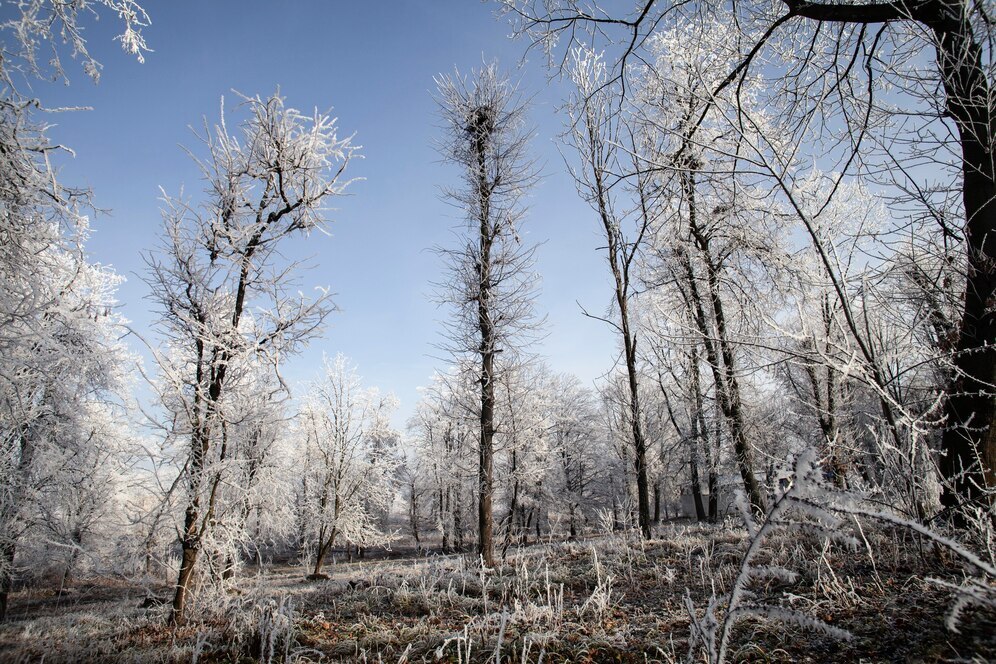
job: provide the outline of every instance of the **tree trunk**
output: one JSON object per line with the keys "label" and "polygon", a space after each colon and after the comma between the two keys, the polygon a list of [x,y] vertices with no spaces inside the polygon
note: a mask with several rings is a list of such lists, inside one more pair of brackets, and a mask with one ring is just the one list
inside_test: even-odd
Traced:
{"label": "tree trunk", "polygon": [[480,348],[481,366],[480,373],[481,397],[478,490],[478,550],[483,566],[494,567],[493,524],[493,449],[495,403],[495,373],[496,335],[495,323],[492,319],[493,307],[491,300],[492,282],[491,250],[496,234],[491,216],[491,187],[488,183],[486,165],[486,151],[494,126],[487,114],[490,109],[478,109],[482,112],[471,119],[468,129],[471,133],[472,147],[477,163],[477,194],[479,198],[479,253],[477,266],[478,292],[478,325],[480,336]]}
{"label": "tree trunk", "polygon": [[[630,402],[629,417],[634,443],[634,465],[636,473],[638,508],[638,520],[642,535],[646,539],[651,539],[651,525],[649,483],[646,456],[646,441],[643,430],[639,395],[637,361],[637,341],[630,328],[626,290],[617,274],[617,303],[619,307],[626,363]],[[613,260],[613,271],[618,271]]]}
{"label": "tree trunk", "polygon": [[[597,121],[589,116],[587,129],[592,154],[586,156],[591,160],[597,209],[607,240],[607,257],[614,280],[616,305],[619,309],[619,328],[623,342],[629,390],[629,410],[628,419],[632,434],[635,456],[633,461],[637,479],[638,518],[642,536],[648,540],[651,536],[651,523],[649,485],[646,456],[646,442],[642,425],[637,368],[637,336],[631,325],[629,312],[630,284],[629,269],[641,240],[637,239],[631,243],[623,236],[618,223],[610,209],[608,189],[604,180],[605,174],[603,156],[598,154],[598,146],[603,143],[596,130]],[[641,238],[646,229],[649,219],[644,209]],[[641,180],[640,184],[641,200],[643,192]]]}
{"label": "tree trunk", "polygon": [[441,488],[439,493],[440,509],[440,522],[442,530],[442,539],[441,546],[444,553],[450,553],[449,541],[451,516],[449,508],[449,494],[450,490],[448,487],[444,493]]}
{"label": "tree trunk", "polygon": [[324,540],[320,538],[319,545],[316,555],[315,565],[313,571],[313,576],[319,576],[322,572],[323,565],[328,552],[331,548],[336,537],[336,533],[334,531],[328,538]]}
{"label": "tree trunk", "polygon": [[702,498],[701,486],[698,469],[697,455],[694,448],[698,445],[696,439],[693,438],[689,440],[692,447],[690,461],[691,490],[697,521],[704,521],[706,516]]}
{"label": "tree trunk", "polygon": [[942,454],[939,465],[947,484],[941,502],[951,512],[955,524],[965,525],[962,509],[982,501],[985,509],[993,499],[989,489],[996,487],[996,364],[996,242],[996,165],[993,152],[994,122],[990,85],[983,63],[983,49],[970,21],[970,8],[965,0],[933,0],[920,3],[823,4],[799,0],[783,0],[795,15],[823,22],[870,24],[913,19],[933,32],[940,78],[945,90],[946,113],[956,124],[962,156],[962,197],[966,221],[964,229],[967,259],[966,280],[959,337],[953,361],[954,369],[945,404],[946,425],[941,442]]}
{"label": "tree trunk", "polygon": [[989,82],[982,67],[982,52],[960,3],[933,2],[931,20],[922,21],[933,29],[937,45],[938,59],[947,98],[947,111],[957,124],[963,156],[963,200],[966,218],[965,235],[968,262],[963,314],[954,362],[955,371],[946,404],[947,425],[942,441],[941,469],[949,485],[941,499],[947,508],[986,501],[981,507],[988,507],[994,497],[986,490],[996,487],[996,399],[993,386],[996,382],[996,168],[993,151],[994,130]]}
{"label": "tree trunk", "polygon": [[708,501],[708,516],[709,522],[714,523],[718,522],[718,508],[719,494],[718,475],[714,470],[710,470],[708,477],[709,494]]}
{"label": "tree trunk", "polygon": [[[453,544],[456,552],[462,552],[464,548],[464,536],[462,518],[462,514],[458,500],[453,500],[451,496],[451,505],[453,512]],[[459,498],[459,492],[457,492],[457,498]]]}
{"label": "tree trunk", "polygon": [[653,521],[654,524],[659,524],[661,519],[660,515],[661,513],[661,492],[659,482],[654,482],[653,499],[654,504]]}
{"label": "tree trunk", "polygon": [[189,546],[185,543],[182,550],[181,564],[169,621],[171,626],[181,626],[185,624],[186,620],[185,610],[187,597],[195,568],[199,548],[195,546]]}
{"label": "tree trunk", "polygon": [[[721,448],[722,420],[716,412],[715,445],[711,452],[710,445],[707,434],[703,439],[706,456],[706,462],[709,468],[708,473],[708,479],[709,499],[708,503],[709,521],[715,524],[718,520],[719,482],[718,476],[719,452]],[[703,414],[703,419],[701,425],[704,435],[707,429]]]}
{"label": "tree trunk", "polygon": [[[691,435],[689,439],[689,463],[692,494],[697,521],[705,521],[706,515],[703,504],[701,486],[699,475],[699,448],[700,442],[707,437],[704,428],[704,409],[700,375],[699,374],[699,357],[698,346],[694,345],[691,352],[689,372],[691,377],[693,397],[693,411],[691,415]],[[705,446],[708,446],[708,440],[704,440]],[[708,458],[708,449],[705,450]]]}
{"label": "tree trunk", "polygon": [[[509,504],[509,509],[507,521],[507,529],[505,538],[506,542],[505,549],[509,546],[515,535],[515,517],[518,510],[519,502],[519,482],[517,478],[513,482],[512,492]],[[517,464],[517,454],[514,446],[511,455],[511,475],[516,478]]]}
{"label": "tree trunk", "polygon": [[0,548],[0,569],[4,570],[0,575],[0,624],[6,622],[8,617],[9,596],[13,588],[13,567],[16,550],[16,544],[12,541],[7,541]]}
{"label": "tree trunk", "polygon": [[72,548],[65,567],[61,584],[63,588],[72,583],[73,579],[75,565],[79,557],[83,542],[83,535],[81,531],[77,529],[72,534],[71,542]]}
{"label": "tree trunk", "polygon": [[417,512],[418,508],[417,497],[414,481],[411,485],[410,516],[410,525],[414,541],[416,547],[416,551],[420,551],[421,547],[419,531],[418,516]]}

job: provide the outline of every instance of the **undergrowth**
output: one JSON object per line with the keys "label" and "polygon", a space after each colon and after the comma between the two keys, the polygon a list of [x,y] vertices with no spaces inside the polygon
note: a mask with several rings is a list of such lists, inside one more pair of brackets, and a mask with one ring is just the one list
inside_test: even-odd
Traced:
{"label": "undergrowth", "polygon": [[[472,556],[454,555],[340,564],[327,581],[307,581],[300,567],[276,568],[200,594],[190,624],[173,632],[165,627],[166,604],[143,601],[150,588],[120,586],[94,603],[85,599],[56,607],[51,598],[19,599],[28,614],[0,628],[0,660],[17,662],[138,661],[177,662],[497,662],[858,661],[986,661],[996,656],[996,616],[983,600],[993,594],[992,580],[947,546],[902,524],[805,507],[803,486],[782,495],[763,522],[750,530],[732,524],[664,524],[650,542],[625,532],[582,541],[511,548],[497,569],[483,569]],[[169,588],[151,589],[165,599]]]}

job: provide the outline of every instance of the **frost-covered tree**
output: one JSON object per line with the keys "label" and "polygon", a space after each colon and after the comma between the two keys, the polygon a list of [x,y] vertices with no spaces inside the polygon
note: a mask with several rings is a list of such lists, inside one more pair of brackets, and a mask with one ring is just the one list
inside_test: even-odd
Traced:
{"label": "frost-covered tree", "polygon": [[474,381],[479,382],[478,547],[485,566],[494,565],[493,509],[497,387],[501,365],[512,366],[528,334],[535,326],[533,307],[536,277],[532,270],[534,246],[524,242],[521,225],[524,214],[524,197],[538,176],[527,151],[529,132],[525,124],[525,106],[515,87],[493,62],[467,80],[458,73],[437,78],[439,104],[446,133],[439,148],[446,160],[461,169],[462,187],[447,190],[447,197],[466,217],[458,248],[443,251],[450,269],[441,300],[455,304],[455,318],[449,325],[447,348],[461,361],[473,356]]}
{"label": "frost-covered tree", "polygon": [[538,540],[542,531],[544,518],[552,506],[553,485],[549,476],[553,458],[549,433],[548,401],[550,396],[544,383],[550,371],[543,365],[537,362],[529,366],[522,366],[503,372],[497,391],[499,405],[496,413],[498,425],[496,439],[497,483],[503,490],[504,513],[499,523],[504,533],[505,550],[517,536],[527,541],[530,527],[534,529]]}
{"label": "frost-covered tree", "polygon": [[467,380],[468,371],[455,368],[449,372],[435,374],[430,384],[421,390],[422,396],[408,425],[409,435],[414,447],[413,453],[418,457],[423,467],[422,475],[432,521],[440,537],[443,552],[462,551],[475,493],[479,460],[474,453],[473,441],[479,430],[478,400],[479,394],[475,386]]}
{"label": "frost-covered tree", "polygon": [[350,138],[340,138],[335,121],[326,114],[303,115],[276,96],[244,98],[239,110],[244,115],[236,132],[230,132],[225,119],[201,136],[207,155],[197,160],[206,188],[200,201],[166,196],[163,213],[165,236],[162,249],[149,257],[149,283],[160,310],[159,326],[166,350],[158,353],[160,398],[172,418],[168,424],[170,438],[188,441],[179,459],[184,513],[179,533],[182,555],[170,623],[183,623],[186,600],[203,541],[210,533],[228,453],[225,434],[237,405],[228,388],[253,373],[252,364],[260,363],[276,372],[279,360],[298,350],[317,333],[332,304],[325,290],[312,299],[289,291],[295,271],[278,255],[284,240],[323,228],[325,208],[349,185],[342,176],[355,150]]}
{"label": "frost-covered tree", "polygon": [[[640,174],[629,183],[620,177],[641,141],[639,130],[627,124],[613,104],[613,90],[607,78],[605,65],[599,57],[578,51],[571,69],[571,79],[575,89],[570,105],[570,127],[565,139],[576,152],[578,165],[572,169],[579,194],[593,208],[606,242],[604,250],[612,278],[613,294],[610,317],[600,317],[615,329],[620,338],[628,388],[626,401],[636,485],[639,526],[644,538],[651,538],[651,516],[647,440],[641,407],[638,340],[639,336],[635,298],[637,287],[637,258],[653,222],[653,195],[650,182]],[[639,163],[631,165],[642,172]]]}
{"label": "frost-covered tree", "polygon": [[88,435],[100,406],[113,382],[122,356],[117,344],[119,318],[113,311],[113,290],[118,280],[109,269],[89,264],[82,250],[88,231],[88,192],[63,186],[56,176],[56,156],[65,149],[48,141],[45,124],[38,119],[39,102],[18,87],[23,83],[53,75],[69,80],[62,66],[65,41],[88,75],[96,79],[100,65],[88,54],[83,33],[86,13],[116,12],[126,25],[120,39],[126,50],[140,57],[145,47],[140,30],[148,21],[141,7],[131,0],[64,3],[48,0],[3,3],[4,18],[0,24],[0,184],[0,444],[0,619],[5,621],[18,541],[37,521],[41,486],[55,489],[63,479],[70,481],[70,469],[58,460],[89,458],[101,448],[103,437]]}
{"label": "frost-covered tree", "polygon": [[597,405],[594,393],[583,386],[575,376],[569,374],[553,375],[547,388],[549,395],[549,433],[553,456],[552,465],[557,471],[551,474],[559,480],[554,491],[555,499],[561,509],[567,512],[568,532],[571,539],[580,537],[585,527],[594,517],[594,510],[601,506],[597,493],[598,485],[605,480],[606,469],[604,461],[604,434],[601,430]]}
{"label": "frost-covered tree", "polygon": [[313,576],[319,576],[330,550],[339,542],[362,546],[386,543],[391,536],[382,529],[380,514],[389,509],[397,488],[398,452],[398,436],[390,427],[390,416],[397,404],[393,396],[382,397],[377,391],[364,389],[354,367],[350,366],[347,358],[340,354],[330,361],[326,357],[323,377],[312,386],[298,419],[298,436],[302,438],[299,448],[303,453],[299,509],[304,530],[303,544],[314,553]]}
{"label": "frost-covered tree", "polygon": [[[0,382],[0,576],[0,617],[4,616],[13,578],[17,543],[27,532],[40,526],[56,527],[63,509],[74,509],[70,504],[74,490],[80,502],[76,509],[87,511],[86,503],[100,502],[95,493],[101,489],[88,477],[91,471],[101,471],[101,460],[114,451],[114,441],[107,431],[106,403],[120,386],[126,356],[118,340],[122,333],[120,318],[114,311],[113,291],[119,279],[107,271],[81,261],[79,255],[49,247],[52,271],[48,278],[34,282],[33,292],[48,301],[43,312],[5,327],[5,332],[22,334],[22,343],[11,343],[4,350]],[[79,520],[70,530],[83,533],[98,514],[76,515]]]}

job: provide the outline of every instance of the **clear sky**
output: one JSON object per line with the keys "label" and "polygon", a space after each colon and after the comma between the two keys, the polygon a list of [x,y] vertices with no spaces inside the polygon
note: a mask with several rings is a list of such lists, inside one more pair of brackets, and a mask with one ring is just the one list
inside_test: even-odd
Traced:
{"label": "clear sky", "polygon": [[297,245],[290,253],[313,257],[302,284],[330,286],[340,308],[321,338],[285,369],[292,384],[315,377],[322,353],[343,352],[354,360],[366,383],[397,394],[402,404],[395,423],[402,425],[434,370],[444,368],[435,348],[446,312],[431,301],[432,283],[442,276],[441,258],[430,248],[450,242],[459,214],[439,197],[439,187],[457,183],[457,171],[441,163],[432,143],[441,133],[433,99],[433,76],[457,67],[465,73],[494,57],[520,81],[523,92],[534,96],[530,116],[537,132],[532,146],[546,176],[532,194],[526,227],[529,239],[542,243],[537,268],[544,278],[537,311],[548,316],[547,338],[537,349],[557,371],[572,371],[589,384],[612,366],[617,346],[606,325],[583,317],[575,300],[591,311],[603,311],[610,301],[609,276],[600,252],[597,220],[576,194],[555,142],[564,122],[556,111],[565,93],[560,83],[550,80],[538,51],[518,70],[526,43],[508,39],[510,28],[493,15],[495,5],[468,0],[393,0],[382,2],[335,2],[328,0],[150,0],[144,3],[153,24],[143,32],[152,51],[142,65],[130,58],[111,40],[119,26],[107,16],[86,30],[92,53],[106,66],[99,85],[94,86],[78,68],[68,68],[72,84],[34,84],[35,92],[47,106],[90,106],[93,110],[52,115],[53,138],[72,147],[78,155],[61,166],[63,182],[92,187],[98,206],[109,211],[93,220],[94,234],[87,247],[92,261],[111,265],[128,279],[119,294],[123,314],[145,335],[153,316],[144,281],[142,253],[156,246],[160,229],[159,186],[175,194],[182,184],[190,194],[201,191],[196,169],[178,145],[196,146],[189,126],[217,120],[220,97],[234,89],[250,95],[272,93],[278,86],[290,105],[303,110],[332,108],[344,133],[354,132],[365,159],[353,163],[350,175],[366,179],[352,186],[352,196],[337,200],[330,237],[319,235]]}

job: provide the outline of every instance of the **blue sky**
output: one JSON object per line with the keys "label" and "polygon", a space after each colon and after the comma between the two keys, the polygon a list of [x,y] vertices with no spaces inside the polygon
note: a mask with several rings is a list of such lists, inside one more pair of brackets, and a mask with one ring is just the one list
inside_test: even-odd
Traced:
{"label": "blue sky", "polygon": [[344,133],[354,132],[365,159],[353,163],[351,176],[365,178],[352,187],[352,196],[337,201],[330,236],[314,236],[290,249],[293,256],[311,256],[312,269],[302,276],[303,285],[331,286],[340,309],[321,338],[285,368],[292,384],[315,377],[322,353],[350,355],[367,383],[395,393],[402,402],[396,423],[403,424],[434,369],[444,368],[435,348],[447,310],[432,303],[432,283],[442,276],[441,258],[430,249],[452,241],[451,229],[459,222],[458,212],[439,198],[439,187],[457,183],[457,171],[442,163],[432,144],[441,134],[433,98],[433,76],[457,67],[465,73],[494,57],[520,81],[523,92],[534,97],[530,117],[537,130],[532,145],[545,177],[532,194],[526,227],[529,239],[542,243],[537,267],[544,279],[537,312],[548,317],[547,339],[536,348],[557,371],[572,371],[588,383],[612,367],[617,345],[605,324],[582,317],[576,300],[592,311],[602,311],[610,301],[610,278],[600,253],[597,220],[576,194],[554,139],[563,127],[556,109],[565,94],[560,82],[550,80],[538,52],[518,69],[526,43],[508,39],[509,26],[493,16],[494,5],[467,0],[332,2],[325,0],[168,1],[144,3],[153,23],[144,33],[152,51],[142,65],[125,55],[112,39],[118,26],[108,15],[86,30],[92,53],[106,66],[99,85],[93,85],[78,68],[68,68],[72,84],[34,84],[35,92],[47,106],[90,106],[93,110],[51,115],[53,138],[72,147],[78,155],[62,165],[62,181],[93,188],[98,206],[109,211],[95,218],[88,250],[92,260],[111,265],[128,280],[119,293],[123,314],[145,335],[153,316],[144,282],[142,253],[154,247],[160,230],[159,185],[171,193],[201,191],[196,169],[179,146],[197,147],[189,126],[217,120],[220,97],[236,90],[251,95],[272,93],[278,86],[290,105],[303,110],[332,108]]}

